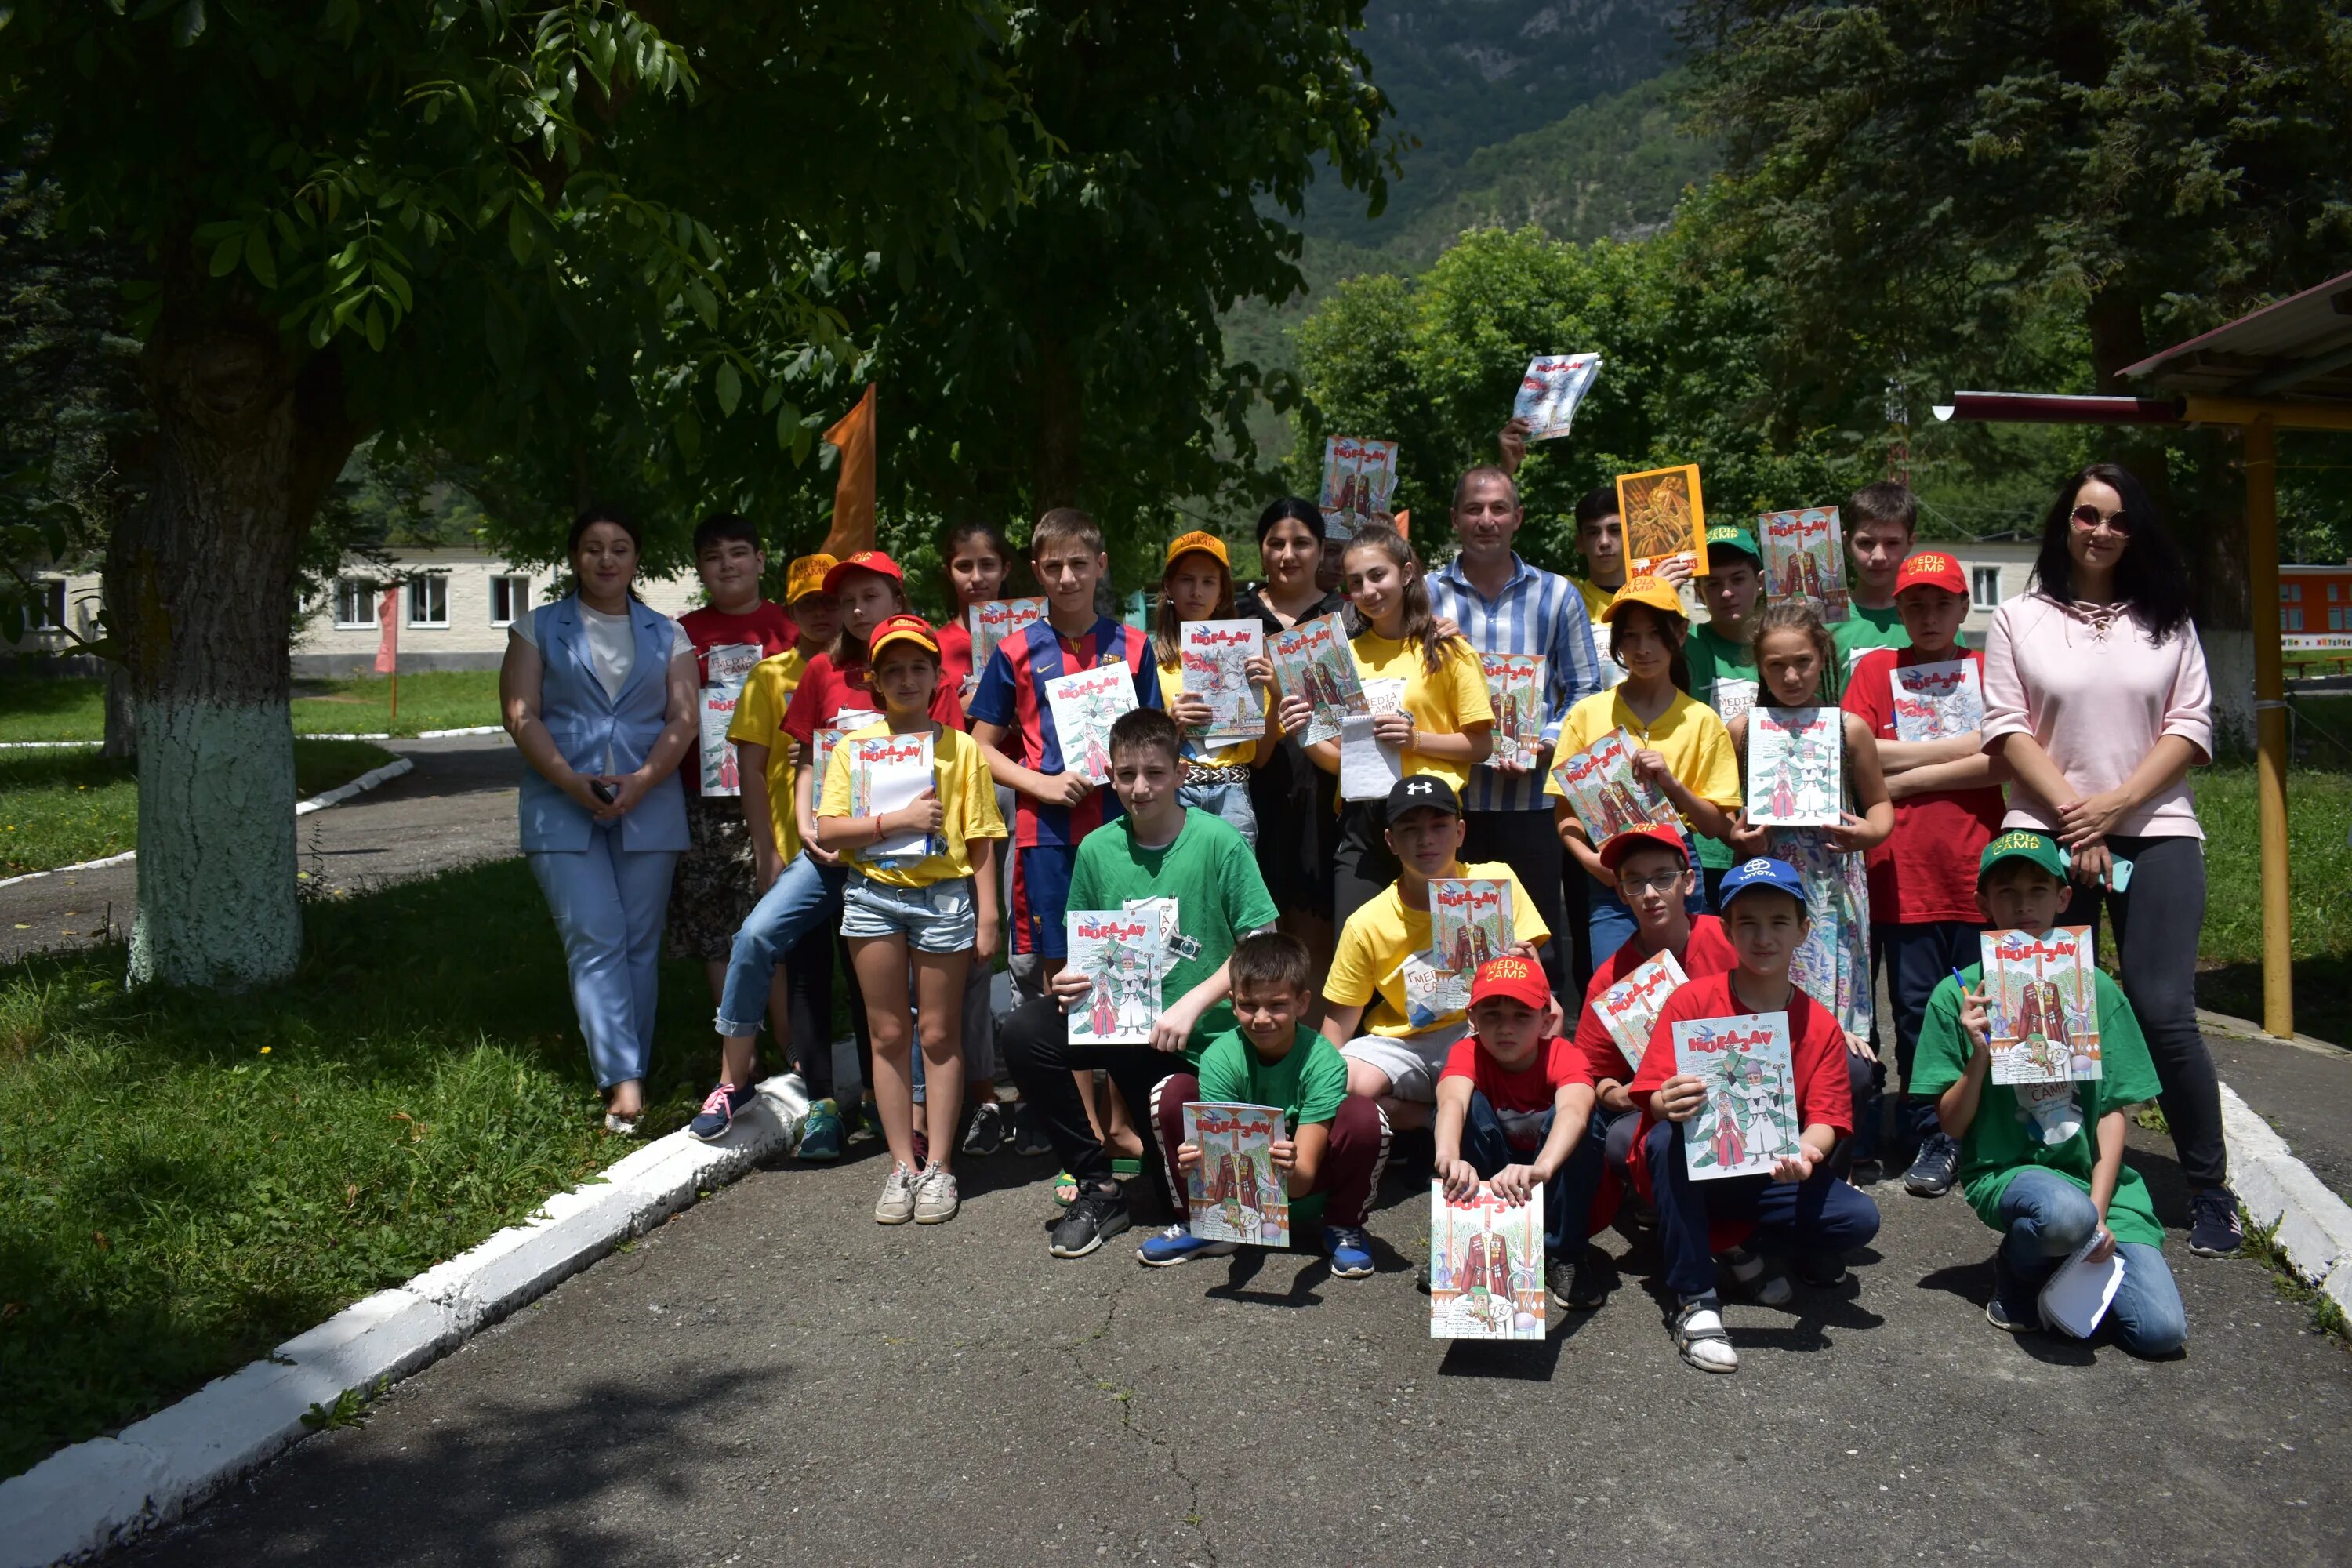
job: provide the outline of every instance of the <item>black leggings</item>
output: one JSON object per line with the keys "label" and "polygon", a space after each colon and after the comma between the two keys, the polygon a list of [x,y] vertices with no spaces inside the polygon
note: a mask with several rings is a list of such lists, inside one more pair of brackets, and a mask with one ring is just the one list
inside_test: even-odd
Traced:
{"label": "black leggings", "polygon": [[2226,1185],[2227,1163],[2217,1072],[2196,1020],[2195,976],[2207,889],[2202,840],[2188,837],[2108,837],[2110,854],[2134,864],[2126,890],[2121,894],[2078,885],[2061,923],[2096,927],[2103,907],[2112,920],[2121,982],[2144,1035],[2163,1091],[2160,1100],[2184,1177],[2192,1191]]}

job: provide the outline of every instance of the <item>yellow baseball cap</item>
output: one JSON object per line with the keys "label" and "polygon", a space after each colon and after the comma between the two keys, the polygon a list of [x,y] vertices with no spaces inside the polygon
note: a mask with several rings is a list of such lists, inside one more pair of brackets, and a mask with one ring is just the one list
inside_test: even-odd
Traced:
{"label": "yellow baseball cap", "polygon": [[1230,572],[1231,563],[1228,547],[1221,538],[1208,531],[1195,531],[1180,535],[1169,545],[1165,560],[1165,566],[1171,566],[1181,554],[1193,552],[1209,553]]}
{"label": "yellow baseball cap", "polygon": [[835,557],[822,552],[794,558],[789,566],[785,604],[789,605],[807,595],[825,592],[825,578],[828,572],[838,563]]}
{"label": "yellow baseball cap", "polygon": [[1655,576],[1643,575],[1630,578],[1616,593],[1600,616],[1603,624],[1612,622],[1621,607],[1628,604],[1641,604],[1672,615],[1682,616],[1685,613],[1682,600],[1673,585]]}
{"label": "yellow baseball cap", "polygon": [[909,612],[888,616],[876,627],[869,641],[869,660],[877,661],[884,647],[893,642],[905,641],[911,642],[936,656],[940,653],[936,632],[925,619]]}

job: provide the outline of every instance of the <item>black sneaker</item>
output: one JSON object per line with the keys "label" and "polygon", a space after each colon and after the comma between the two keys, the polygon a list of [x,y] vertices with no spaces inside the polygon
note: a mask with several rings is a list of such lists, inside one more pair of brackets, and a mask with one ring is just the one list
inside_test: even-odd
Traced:
{"label": "black sneaker", "polygon": [[1906,1190],[1912,1194],[1926,1197],[1937,1197],[1948,1192],[1956,1181],[1959,1151],[1958,1141],[1940,1131],[1928,1134],[1922,1142],[1918,1154],[1903,1178]]}
{"label": "black sneaker", "polygon": [[1602,1304],[1608,1293],[1610,1269],[1600,1255],[1588,1247],[1572,1263],[1554,1258],[1547,1266],[1547,1279],[1551,1301],[1563,1309],[1579,1311],[1593,1310]]}
{"label": "black sneaker", "polygon": [[1122,1192],[1115,1187],[1108,1190],[1097,1187],[1081,1193],[1054,1228],[1049,1250],[1054,1257],[1065,1258],[1081,1258],[1098,1248],[1105,1240],[1129,1228],[1131,1217]]}
{"label": "black sneaker", "polygon": [[2231,1258],[2240,1251],[2243,1240],[2235,1195],[2228,1187],[2214,1187],[2196,1191],[2190,1198],[2189,1251],[2198,1256],[2210,1258]]}
{"label": "black sneaker", "polygon": [[1014,1103],[1012,1114],[1011,1134],[1014,1153],[1024,1157],[1034,1157],[1052,1152],[1053,1144],[1040,1117],[1033,1106],[1024,1100]]}
{"label": "black sneaker", "polygon": [[1003,1147],[1009,1135],[1009,1119],[1002,1103],[991,1098],[974,1109],[960,1145],[965,1155],[982,1157],[994,1154]]}
{"label": "black sneaker", "polygon": [[1811,1288],[1823,1289],[1834,1288],[1846,1279],[1846,1267],[1842,1256],[1828,1251],[1800,1254],[1796,1265],[1796,1272],[1804,1284]]}

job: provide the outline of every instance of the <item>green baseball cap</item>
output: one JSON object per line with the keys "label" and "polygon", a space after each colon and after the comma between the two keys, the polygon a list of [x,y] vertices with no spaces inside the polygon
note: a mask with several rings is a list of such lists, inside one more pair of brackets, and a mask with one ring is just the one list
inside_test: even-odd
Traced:
{"label": "green baseball cap", "polygon": [[1726,548],[1744,553],[1748,557],[1751,565],[1760,565],[1760,550],[1753,532],[1733,524],[1717,524],[1706,529],[1706,539],[1710,558],[1717,548]]}
{"label": "green baseball cap", "polygon": [[1979,882],[2000,860],[2024,858],[2063,879],[2068,875],[2064,852],[2051,836],[2035,830],[2015,829],[1998,834],[1982,851],[1979,863]]}

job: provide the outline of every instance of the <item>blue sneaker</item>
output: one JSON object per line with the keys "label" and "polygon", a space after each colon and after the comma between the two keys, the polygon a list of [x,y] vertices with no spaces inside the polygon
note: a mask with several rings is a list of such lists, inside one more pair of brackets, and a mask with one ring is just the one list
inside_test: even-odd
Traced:
{"label": "blue sneaker", "polygon": [[797,1152],[799,1160],[810,1162],[833,1162],[841,1158],[844,1127],[835,1101],[828,1098],[816,1100],[811,1106],[804,1121]]}
{"label": "blue sneaker", "polygon": [[1324,1248],[1329,1258],[1333,1275],[1343,1278],[1358,1278],[1372,1275],[1375,1268],[1367,1233],[1358,1226],[1325,1226],[1323,1234]]}
{"label": "blue sneaker", "polygon": [[2238,1215],[2238,1203],[2233,1193],[2226,1187],[2212,1187],[2192,1193],[2189,1205],[2191,1218],[2189,1243],[2190,1252],[2199,1257],[2225,1258],[2235,1256],[2242,1245],[2242,1230]]}
{"label": "blue sneaker", "polygon": [[689,1136],[698,1142],[714,1142],[725,1137],[738,1110],[752,1098],[751,1090],[739,1089],[731,1083],[721,1083],[710,1092],[688,1127]]}
{"label": "blue sneaker", "polygon": [[1183,1224],[1171,1225],[1148,1237],[1139,1247],[1136,1255],[1139,1262],[1151,1267],[1172,1267],[1201,1258],[1232,1255],[1238,1246],[1231,1240],[1213,1240],[1194,1237]]}

